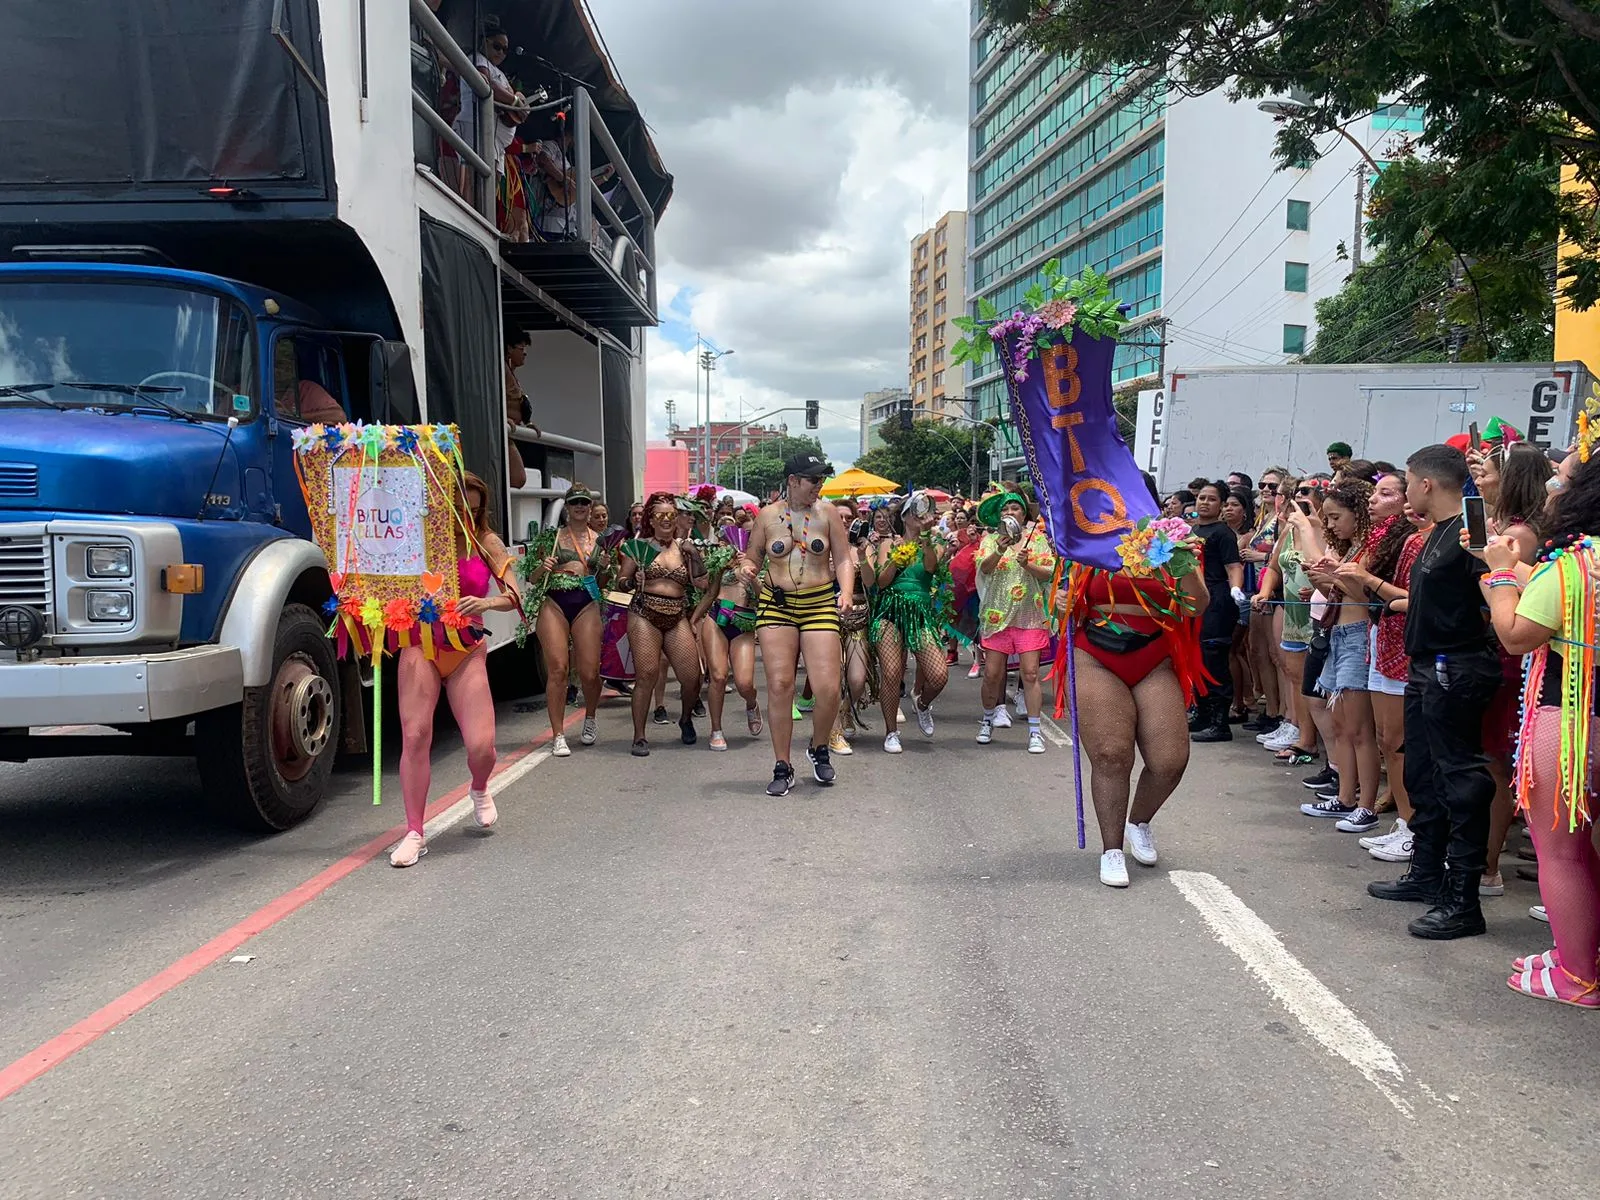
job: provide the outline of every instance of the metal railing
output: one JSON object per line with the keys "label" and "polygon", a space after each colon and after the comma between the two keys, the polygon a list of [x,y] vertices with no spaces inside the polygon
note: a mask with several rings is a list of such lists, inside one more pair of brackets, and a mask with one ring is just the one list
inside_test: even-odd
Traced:
{"label": "metal railing", "polygon": [[[586,88],[575,85],[571,105],[573,155],[575,236],[578,240],[597,245],[599,236],[610,240],[610,266],[653,314],[656,310],[655,228],[653,210]],[[600,187],[594,184],[593,146],[598,143],[605,161],[600,166],[611,166],[630,203],[628,217],[621,216]]]}
{"label": "metal railing", "polygon": [[[496,177],[493,100],[492,90],[480,71],[423,0],[410,0],[411,15],[427,44],[440,55],[460,80],[464,100],[468,89],[476,97],[474,130],[476,145],[472,144],[437,111],[435,102],[412,83],[412,111],[445,143],[455,151],[464,167],[472,172],[472,206],[493,225],[496,219]],[[425,162],[419,151],[418,162],[432,169],[443,178],[439,160],[430,154]],[[462,179],[444,179],[454,189],[462,184]]]}

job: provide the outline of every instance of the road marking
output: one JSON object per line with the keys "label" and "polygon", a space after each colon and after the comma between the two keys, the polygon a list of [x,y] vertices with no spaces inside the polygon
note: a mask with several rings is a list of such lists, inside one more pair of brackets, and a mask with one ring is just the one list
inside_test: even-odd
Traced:
{"label": "road marking", "polygon": [[1042,715],[1041,722],[1043,731],[1048,739],[1058,747],[1064,748],[1072,746],[1071,735],[1064,730],[1048,715]]}
{"label": "road marking", "polygon": [[1284,947],[1277,934],[1216,877],[1201,872],[1173,871],[1168,877],[1200,915],[1220,942],[1237,955],[1280,1004],[1327,1050],[1348,1062],[1384,1094],[1394,1107],[1408,1119],[1414,1117],[1412,1105],[1396,1092],[1406,1083],[1405,1068],[1394,1053],[1381,1039]]}
{"label": "road marking", "polygon": [[[322,871],[263,906],[243,920],[0,1070],[0,1102],[51,1070],[158,999],[278,923],[393,846],[406,831],[402,824],[371,840]],[[502,757],[491,779],[497,790],[509,786],[547,759],[553,734],[548,728],[520,748]],[[471,809],[467,785],[462,785],[429,806],[424,829],[435,835],[460,821]],[[565,724],[568,730],[582,718],[581,708]]]}

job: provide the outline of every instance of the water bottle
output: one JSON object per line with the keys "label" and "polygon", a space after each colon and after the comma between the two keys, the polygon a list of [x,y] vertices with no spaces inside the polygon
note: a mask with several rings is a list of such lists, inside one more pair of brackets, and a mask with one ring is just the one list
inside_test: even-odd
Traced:
{"label": "water bottle", "polygon": [[1434,665],[1436,678],[1441,688],[1448,690],[1447,656],[1441,654],[1436,656]]}

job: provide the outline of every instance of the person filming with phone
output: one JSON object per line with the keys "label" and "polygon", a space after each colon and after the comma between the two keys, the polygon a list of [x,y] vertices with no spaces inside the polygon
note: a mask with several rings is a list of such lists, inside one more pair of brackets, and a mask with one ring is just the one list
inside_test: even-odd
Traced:
{"label": "person filming with phone", "polygon": [[[1441,443],[1418,450],[1407,461],[1407,500],[1418,517],[1435,523],[1411,571],[1405,645],[1411,663],[1405,694],[1405,783],[1415,810],[1411,825],[1415,845],[1409,870],[1396,881],[1370,883],[1368,891],[1374,898],[1428,903],[1429,910],[1408,925],[1414,937],[1439,940],[1482,934],[1486,930],[1477,887],[1485,866],[1494,783],[1483,747],[1483,717],[1501,682],[1500,664],[1490,644],[1478,582],[1486,566],[1461,545],[1460,532],[1469,515],[1463,507],[1463,492],[1468,480],[1467,459],[1461,451]],[[1479,547],[1488,539],[1480,506],[1476,518]]]}

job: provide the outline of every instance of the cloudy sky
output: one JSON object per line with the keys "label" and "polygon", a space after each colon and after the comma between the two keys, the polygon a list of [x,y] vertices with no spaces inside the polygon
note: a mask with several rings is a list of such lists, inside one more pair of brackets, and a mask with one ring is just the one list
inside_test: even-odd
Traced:
{"label": "cloudy sky", "polygon": [[[648,368],[650,437],[662,437],[670,398],[682,426],[695,424],[694,336],[733,350],[713,375],[712,409],[715,420],[737,420],[742,396],[744,417],[815,399],[822,403],[822,442],[836,465],[848,465],[858,454],[861,393],[906,381],[909,241],[946,210],[964,207],[968,0],[588,0],[595,19],[675,181],[675,194],[658,232],[662,326],[651,334]],[[803,412],[784,415],[793,432],[803,426]]]}

